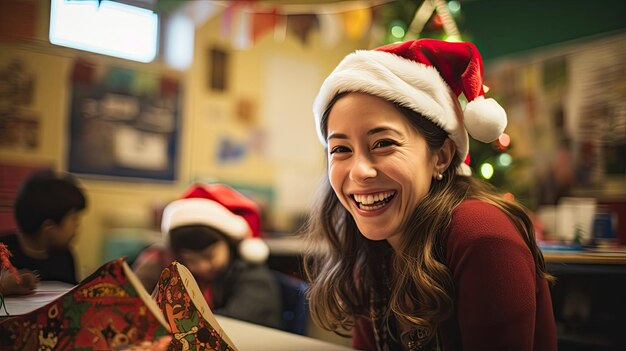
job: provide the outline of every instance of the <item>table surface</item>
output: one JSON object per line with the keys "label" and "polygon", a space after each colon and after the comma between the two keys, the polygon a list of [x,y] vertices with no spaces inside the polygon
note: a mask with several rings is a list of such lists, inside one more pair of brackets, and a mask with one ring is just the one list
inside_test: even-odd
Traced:
{"label": "table surface", "polygon": [[239,351],[290,351],[294,350],[309,351],[334,351],[353,350],[353,349],[338,345],[290,333],[245,322],[222,316],[214,315],[221,327],[233,342]]}
{"label": "table surface", "polygon": [[581,264],[590,264],[613,265],[626,265],[626,253],[600,252],[587,251],[577,252],[548,252],[544,251],[543,253],[545,261],[548,263],[558,263]]}

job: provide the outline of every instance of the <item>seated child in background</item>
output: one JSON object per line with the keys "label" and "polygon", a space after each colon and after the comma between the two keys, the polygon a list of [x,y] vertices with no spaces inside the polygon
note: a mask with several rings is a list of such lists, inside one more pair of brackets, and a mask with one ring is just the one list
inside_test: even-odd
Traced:
{"label": "seated child in background", "polygon": [[0,275],[0,292],[6,295],[28,293],[34,289],[38,280],[53,280],[73,284],[77,284],[74,259],[69,244],[76,234],[80,218],[86,206],[85,196],[71,175],[45,170],[34,172],[20,185],[14,204],[14,214],[18,229],[16,233],[0,236],[0,243],[4,243],[12,255],[9,260],[20,272],[21,279],[6,271]]}
{"label": "seated child in background", "polygon": [[133,267],[137,275],[148,291],[154,289],[161,272],[171,261],[176,260],[187,267],[194,276],[208,304],[215,313],[254,323],[277,328],[281,326],[281,311],[280,292],[278,284],[265,264],[269,251],[266,245],[260,239],[249,236],[258,236],[260,228],[260,215],[258,207],[255,203],[227,186],[219,184],[204,185],[196,184],[182,198],[167,205],[163,212],[162,223],[163,243],[154,244],[143,251],[136,260]]}

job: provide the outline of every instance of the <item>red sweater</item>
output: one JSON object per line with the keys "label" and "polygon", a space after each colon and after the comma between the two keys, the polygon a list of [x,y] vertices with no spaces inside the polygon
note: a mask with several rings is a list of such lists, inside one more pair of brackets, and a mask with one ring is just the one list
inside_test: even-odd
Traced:
{"label": "red sweater", "polygon": [[[438,328],[443,351],[502,350],[514,351],[519,350],[548,351],[557,350],[556,331],[549,288],[546,281],[536,277],[533,257],[522,237],[508,217],[494,206],[477,200],[467,200],[455,210],[446,239],[446,264],[451,271],[455,290],[453,315]],[[358,321],[353,333],[353,347],[363,350],[377,350],[370,321]]]}

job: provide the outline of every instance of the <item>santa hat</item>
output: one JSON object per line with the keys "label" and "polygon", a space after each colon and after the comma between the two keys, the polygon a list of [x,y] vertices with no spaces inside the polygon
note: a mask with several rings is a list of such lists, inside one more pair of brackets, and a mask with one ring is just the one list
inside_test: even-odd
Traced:
{"label": "santa hat", "polygon": [[163,213],[161,229],[165,239],[169,240],[169,233],[173,228],[192,225],[206,225],[221,232],[238,243],[238,250],[241,257],[245,260],[252,263],[260,263],[265,262],[269,254],[269,249],[263,240],[259,238],[260,232],[260,210],[256,203],[226,185],[220,184],[207,184],[197,183],[187,190],[180,199],[172,202],[166,206]]}
{"label": "santa hat", "polygon": [[[446,131],[451,139],[456,145],[459,157],[467,162],[469,145],[467,132],[475,139],[486,143],[494,141],[501,135],[507,124],[506,112],[494,99],[484,98],[482,57],[474,45],[466,42],[449,42],[431,39],[421,39],[383,46],[374,50],[360,50],[347,55],[324,82],[315,100],[313,108],[318,136],[325,146],[326,142],[323,137],[320,123],[322,115],[335,95],[346,92],[362,92],[374,95],[399,104],[419,113]],[[468,101],[465,111],[461,110],[458,97],[462,92]],[[465,165],[458,172],[468,174],[470,168]]]}

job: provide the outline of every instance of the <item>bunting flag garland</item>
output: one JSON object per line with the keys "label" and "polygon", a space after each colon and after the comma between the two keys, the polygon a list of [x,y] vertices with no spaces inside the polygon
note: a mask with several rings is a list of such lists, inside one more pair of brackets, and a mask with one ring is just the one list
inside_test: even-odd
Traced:
{"label": "bunting flag garland", "polygon": [[360,39],[367,33],[372,22],[372,7],[389,2],[389,0],[380,0],[378,1],[359,1],[341,2],[336,4],[310,5],[302,4],[280,5],[271,4],[255,1],[229,1],[221,15],[220,32],[222,38],[230,39],[236,48],[244,49],[253,45],[266,35],[273,33],[275,41],[283,41],[288,32],[298,38],[303,44],[307,44],[311,33],[315,30],[320,30],[324,46],[331,47],[340,41],[343,36],[353,39]]}
{"label": "bunting flag garland", "polygon": [[248,9],[246,4],[240,11],[235,11],[233,15],[233,21],[232,25],[234,29],[231,33],[232,41],[234,43],[234,47],[238,49],[246,49],[251,47],[253,43],[252,38],[253,36],[251,30],[253,27],[251,22],[252,20],[252,13]]}
{"label": "bunting flag garland", "polygon": [[317,16],[313,14],[299,14],[297,15],[291,15],[287,17],[287,27],[302,43],[306,45],[308,41],[310,35],[313,30],[319,28],[319,22]]}
{"label": "bunting flag garland", "polygon": [[[424,0],[418,9],[417,4],[387,0],[375,1],[346,1],[310,4],[288,4],[270,1],[233,1],[223,2],[225,8],[221,16],[220,30],[222,38],[230,39],[236,49],[248,49],[264,37],[273,34],[274,41],[280,42],[284,40],[289,32],[304,44],[308,44],[311,33],[317,29],[320,33],[320,39],[325,47],[332,47],[341,41],[344,37],[351,40],[360,40],[369,34],[369,41],[376,45],[407,38],[418,38],[423,30],[431,31],[448,40],[459,40],[461,35],[446,2],[442,0]],[[389,36],[386,32],[392,27],[388,24],[393,22],[400,22],[403,29],[400,36]]]}
{"label": "bunting flag garland", "polygon": [[361,39],[371,24],[372,14],[370,8],[362,8],[346,12],[342,14],[344,26],[344,30],[346,35],[349,39]]}
{"label": "bunting flag garland", "polygon": [[235,11],[237,3],[234,3],[227,7],[226,7],[221,16],[220,29],[220,35],[223,39],[230,38],[233,18],[233,15]]}
{"label": "bunting flag garland", "polygon": [[277,11],[278,10],[274,9],[270,12],[265,13],[259,13],[255,12],[252,16],[252,38],[253,42],[257,42],[265,34],[273,31],[277,24]]}
{"label": "bunting flag garland", "polygon": [[327,13],[321,13],[317,15],[319,20],[320,34],[321,39],[324,46],[330,48],[334,46],[339,43],[342,37],[342,33],[343,27],[342,20],[341,16],[337,14]]}
{"label": "bunting flag garland", "polygon": [[287,21],[285,16],[276,16],[276,24],[274,28],[274,41],[279,43],[284,41],[286,39],[287,31]]}

